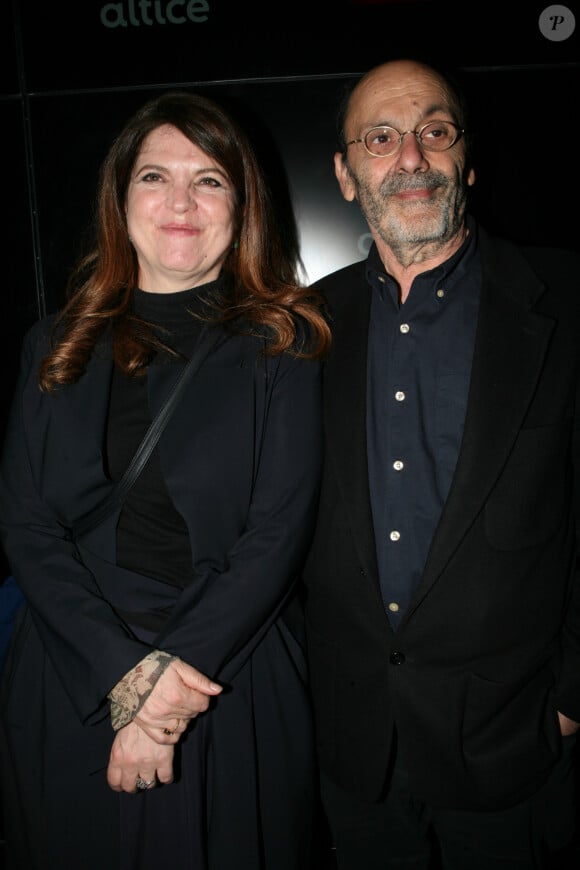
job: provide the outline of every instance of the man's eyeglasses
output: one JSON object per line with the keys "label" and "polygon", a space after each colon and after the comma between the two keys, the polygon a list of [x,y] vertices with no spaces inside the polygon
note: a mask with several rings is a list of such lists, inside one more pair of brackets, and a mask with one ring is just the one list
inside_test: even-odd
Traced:
{"label": "man's eyeglasses", "polygon": [[465,131],[452,122],[435,120],[428,123],[416,130],[409,130],[402,133],[390,126],[378,126],[370,128],[362,138],[354,139],[346,143],[346,147],[353,144],[362,143],[369,154],[375,157],[392,156],[400,149],[404,136],[408,133],[413,133],[422,149],[435,152],[441,152],[449,149],[455,144]]}

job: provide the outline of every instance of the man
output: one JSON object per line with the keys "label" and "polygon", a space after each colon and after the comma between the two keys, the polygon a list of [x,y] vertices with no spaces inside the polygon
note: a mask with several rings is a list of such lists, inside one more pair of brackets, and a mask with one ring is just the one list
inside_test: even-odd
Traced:
{"label": "man", "polygon": [[358,202],[374,240],[367,259],[329,275],[315,285],[326,294],[334,335],[324,383],[326,459],[317,528],[306,568],[308,644],[323,796],[340,870],[443,867],[447,870],[519,870],[543,867],[574,840],[574,743],[580,717],[580,579],[577,570],[579,435],[579,258],[575,253],[542,249],[524,251],[489,235],[467,212],[467,190],[475,182],[462,99],[439,71],[412,60],[397,60],[373,68],[357,83],[345,104],[335,170],[344,199]]}

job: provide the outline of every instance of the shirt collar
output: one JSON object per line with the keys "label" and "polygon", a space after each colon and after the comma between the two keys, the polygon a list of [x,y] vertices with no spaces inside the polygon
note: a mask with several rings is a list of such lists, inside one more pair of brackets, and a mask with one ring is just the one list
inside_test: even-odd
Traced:
{"label": "shirt collar", "polygon": [[[445,284],[447,290],[451,290],[466,273],[477,251],[477,225],[474,219],[468,215],[466,222],[468,233],[460,248],[447,260],[432,269],[419,274],[414,280],[412,285],[429,290],[435,285]],[[368,253],[366,268],[366,278],[369,285],[383,296],[387,290],[392,294],[396,289],[398,297],[398,288],[393,278],[386,272],[374,241]]]}

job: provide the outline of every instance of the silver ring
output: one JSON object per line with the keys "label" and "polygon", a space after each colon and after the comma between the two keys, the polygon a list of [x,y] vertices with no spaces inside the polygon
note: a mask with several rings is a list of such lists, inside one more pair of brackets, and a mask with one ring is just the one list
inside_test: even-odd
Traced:
{"label": "silver ring", "polygon": [[147,781],[138,776],[136,780],[136,788],[139,790],[146,790],[150,788],[155,785],[155,780]]}

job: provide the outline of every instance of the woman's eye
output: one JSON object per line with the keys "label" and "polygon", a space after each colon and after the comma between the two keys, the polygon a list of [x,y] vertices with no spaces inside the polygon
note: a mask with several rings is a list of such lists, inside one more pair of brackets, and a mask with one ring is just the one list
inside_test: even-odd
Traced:
{"label": "woman's eye", "polygon": [[140,180],[144,182],[155,182],[161,180],[161,175],[156,172],[148,172],[141,176]]}
{"label": "woman's eye", "polygon": [[217,179],[211,176],[207,176],[199,179],[197,183],[202,186],[206,186],[216,188],[221,187],[222,183]]}

